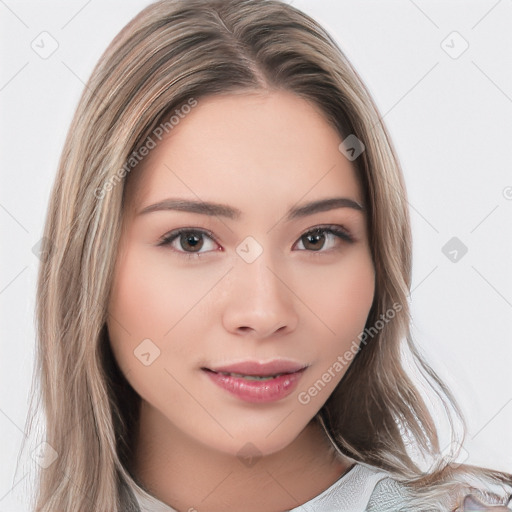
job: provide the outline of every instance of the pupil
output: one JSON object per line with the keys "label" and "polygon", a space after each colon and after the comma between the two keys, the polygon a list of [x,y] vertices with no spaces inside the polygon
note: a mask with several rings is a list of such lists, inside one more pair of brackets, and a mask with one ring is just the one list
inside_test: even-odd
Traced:
{"label": "pupil", "polygon": [[[198,236],[192,233],[183,233],[181,236],[181,242],[182,248],[186,249],[186,248],[183,243],[184,242],[189,245],[194,249],[200,249],[202,246],[202,242]],[[191,251],[194,252],[196,251]]]}
{"label": "pupil", "polygon": [[[318,232],[307,235],[306,234],[306,239],[308,239],[308,243],[310,243],[309,239],[313,239],[314,241],[312,242],[313,246],[313,250],[318,250],[324,245],[322,244],[318,244],[319,241],[325,237],[325,235],[321,232]],[[307,244],[305,244],[306,249],[307,248]]]}

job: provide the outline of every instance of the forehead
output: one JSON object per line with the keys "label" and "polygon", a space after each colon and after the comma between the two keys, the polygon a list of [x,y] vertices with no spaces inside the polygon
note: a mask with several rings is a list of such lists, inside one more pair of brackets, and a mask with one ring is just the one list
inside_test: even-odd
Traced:
{"label": "forehead", "polygon": [[362,203],[362,195],[354,166],[339,150],[341,137],[316,106],[292,93],[285,91],[273,91],[215,96],[199,99],[196,106],[180,119],[145,157],[130,177],[128,195],[132,211],[170,195],[194,199],[213,200],[235,204],[286,202],[323,196],[344,195]]}

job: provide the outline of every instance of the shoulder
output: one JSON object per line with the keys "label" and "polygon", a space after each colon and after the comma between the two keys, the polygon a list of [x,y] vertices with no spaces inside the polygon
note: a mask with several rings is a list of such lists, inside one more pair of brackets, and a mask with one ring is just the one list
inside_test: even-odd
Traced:
{"label": "shoulder", "polygon": [[406,511],[406,507],[409,502],[411,497],[409,489],[404,484],[389,476],[387,476],[378,481],[374,488],[367,506],[366,512],[398,512],[402,510]]}
{"label": "shoulder", "polygon": [[475,489],[470,490],[454,486],[437,488],[430,493],[426,492],[416,493],[407,485],[390,476],[386,476],[377,482],[372,493],[365,512],[465,512],[474,511],[483,512],[483,510],[497,512],[503,511],[512,512],[512,508],[502,505],[499,499],[493,498],[491,494]]}

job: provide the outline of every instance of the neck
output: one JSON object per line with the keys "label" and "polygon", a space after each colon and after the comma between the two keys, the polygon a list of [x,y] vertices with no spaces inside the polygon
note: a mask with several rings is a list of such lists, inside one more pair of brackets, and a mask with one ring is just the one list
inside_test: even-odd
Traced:
{"label": "neck", "polygon": [[339,456],[316,420],[312,420],[288,446],[278,452],[255,459],[244,459],[212,449],[175,428],[160,412],[142,400],[135,455],[135,474],[143,486],[156,498],[179,511],[193,510],[215,512],[239,511],[252,512],[289,510],[306,503],[336,482],[352,466],[352,461]]}

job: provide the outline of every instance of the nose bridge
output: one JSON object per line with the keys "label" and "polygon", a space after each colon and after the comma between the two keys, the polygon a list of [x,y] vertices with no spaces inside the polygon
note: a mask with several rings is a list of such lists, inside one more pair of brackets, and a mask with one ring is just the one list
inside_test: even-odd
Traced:
{"label": "nose bridge", "polygon": [[286,330],[295,327],[297,320],[291,293],[285,284],[286,280],[281,269],[278,256],[269,249],[265,248],[251,237],[247,237],[237,248],[238,255],[232,277],[232,292],[228,307],[225,313],[226,327],[231,330],[252,330],[263,336],[268,336],[279,329]]}
{"label": "nose bridge", "polygon": [[283,298],[281,288],[283,285],[277,277],[280,271],[276,271],[276,259],[272,255],[270,250],[266,250],[250,263],[242,259],[237,263],[240,269],[239,278],[244,281],[244,287],[249,294],[261,299],[270,298]]}

